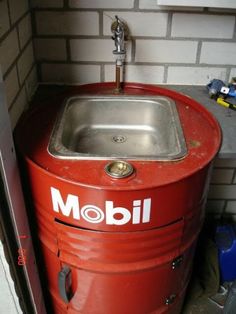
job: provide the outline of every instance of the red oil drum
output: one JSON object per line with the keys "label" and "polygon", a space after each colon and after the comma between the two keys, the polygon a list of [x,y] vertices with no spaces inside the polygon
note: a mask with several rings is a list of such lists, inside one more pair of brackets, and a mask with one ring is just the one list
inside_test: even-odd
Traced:
{"label": "red oil drum", "polygon": [[71,88],[67,94],[62,94],[31,110],[21,119],[16,131],[16,142],[24,164],[32,197],[33,209],[36,222],[35,233],[39,240],[43,261],[40,266],[45,269],[48,293],[55,313],[106,314],[133,314],[180,313],[191,272],[196,242],[204,220],[204,211],[213,159],[219,149],[221,137],[218,124],[212,115],[193,99],[166,89],[148,85],[125,83],[122,95],[137,96],[163,96],[175,102],[186,145],[186,154],[181,159],[164,161],[160,160],[133,159],[125,158],[135,171],[130,176],[120,179],[110,177],[104,170],[110,160],[103,159],[66,159],[55,157],[47,150],[58,113],[64,98],[79,95],[111,95],[117,97],[114,93],[114,83],[100,83]]}

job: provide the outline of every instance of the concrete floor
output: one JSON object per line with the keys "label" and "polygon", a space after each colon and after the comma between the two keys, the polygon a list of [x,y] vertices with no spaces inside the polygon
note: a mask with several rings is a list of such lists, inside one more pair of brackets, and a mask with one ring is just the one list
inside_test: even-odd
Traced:
{"label": "concrete floor", "polygon": [[23,314],[19,304],[18,298],[16,294],[13,281],[10,274],[8,262],[6,260],[3,249],[2,243],[0,240],[0,292],[1,290],[0,297],[0,313],[15,314]]}
{"label": "concrete floor", "polygon": [[[222,286],[224,287],[220,286],[219,293],[216,294],[210,298],[208,297],[204,297],[204,296],[197,299],[193,302],[190,303],[192,304],[187,304],[184,308],[182,314],[197,314],[201,313],[206,314],[222,314],[223,312],[223,308],[226,301],[230,285],[230,283],[229,283]],[[236,314],[236,310],[235,308],[235,312]]]}

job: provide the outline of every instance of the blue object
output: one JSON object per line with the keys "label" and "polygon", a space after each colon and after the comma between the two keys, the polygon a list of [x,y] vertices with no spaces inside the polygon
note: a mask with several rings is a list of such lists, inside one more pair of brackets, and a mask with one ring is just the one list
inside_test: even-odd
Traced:
{"label": "blue object", "polygon": [[222,94],[228,97],[236,97],[236,94],[235,87],[236,86],[232,85],[227,87],[225,86],[221,87],[220,92]]}
{"label": "blue object", "polygon": [[221,226],[217,227],[216,234],[216,244],[218,249],[219,263],[221,275],[221,280],[222,282],[229,281],[234,281],[236,278],[236,226],[234,225],[227,225],[225,226]]}
{"label": "blue object", "polygon": [[212,98],[216,97],[220,92],[221,88],[225,86],[225,83],[221,80],[217,79],[213,79],[208,85],[207,83],[207,87],[209,94],[209,96]]}

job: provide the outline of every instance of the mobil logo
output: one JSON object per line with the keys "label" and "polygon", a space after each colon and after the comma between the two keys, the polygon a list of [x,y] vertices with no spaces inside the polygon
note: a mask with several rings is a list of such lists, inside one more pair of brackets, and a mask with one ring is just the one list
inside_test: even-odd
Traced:
{"label": "mobil logo", "polygon": [[146,223],[150,222],[151,212],[151,198],[140,199],[132,200],[132,208],[128,208],[117,206],[114,201],[110,200],[105,200],[103,209],[93,204],[87,204],[81,207],[80,204],[80,200],[78,195],[68,194],[66,198],[63,199],[60,190],[53,187],[51,187],[51,194],[53,209],[54,211],[63,215],[67,217],[72,216],[76,220],[84,220],[91,223],[96,224],[104,222],[108,225],[124,225],[130,222],[133,224],[139,224]]}

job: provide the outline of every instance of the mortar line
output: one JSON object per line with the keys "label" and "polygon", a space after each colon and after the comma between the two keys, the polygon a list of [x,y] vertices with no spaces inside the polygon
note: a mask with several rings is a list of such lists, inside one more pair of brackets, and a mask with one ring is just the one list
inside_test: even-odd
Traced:
{"label": "mortar line", "polygon": [[7,0],[6,4],[7,3],[8,14],[10,25],[10,29],[13,25],[12,24],[12,20],[10,12],[10,7],[9,0]]}
{"label": "mortar line", "polygon": [[197,47],[196,60],[195,64],[200,65],[200,61],[202,46],[202,40],[199,40]]}
{"label": "mortar line", "polygon": [[105,65],[103,64],[101,64],[100,69],[100,80],[101,82],[105,82]]}
{"label": "mortar line", "polygon": [[103,11],[101,10],[98,11],[99,17],[99,37],[103,37],[103,23],[104,25]]}
{"label": "mortar line", "polygon": [[166,36],[163,38],[169,39],[167,40],[172,39],[171,35],[172,23],[173,16],[173,12],[169,12],[168,14],[167,27],[166,32]]}
{"label": "mortar line", "polygon": [[133,8],[129,9],[132,10],[139,10],[139,0],[134,0],[134,3]]}
{"label": "mortar line", "polygon": [[65,39],[66,45],[66,60],[64,61],[67,61],[68,64],[71,60],[71,56],[70,43],[70,39],[68,38]]}
{"label": "mortar line", "polygon": [[163,84],[167,84],[168,74],[168,67],[169,69],[168,65],[164,65],[164,69],[163,80]]}
{"label": "mortar line", "polygon": [[69,9],[69,0],[64,0],[63,3],[63,9]]}

